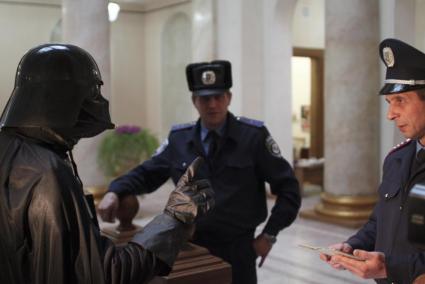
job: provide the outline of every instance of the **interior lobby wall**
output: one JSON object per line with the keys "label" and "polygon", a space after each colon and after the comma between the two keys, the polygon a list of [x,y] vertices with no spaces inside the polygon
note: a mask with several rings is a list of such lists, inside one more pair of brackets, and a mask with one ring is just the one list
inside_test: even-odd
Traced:
{"label": "interior lobby wall", "polygon": [[141,13],[127,12],[121,12],[115,22],[111,23],[111,106],[111,113],[113,121],[118,125],[127,124],[138,125],[143,127],[147,127],[146,104],[145,79],[146,81],[145,52],[144,25],[144,15]]}
{"label": "interior lobby wall", "polygon": [[295,8],[293,22],[293,46],[296,47],[311,48],[324,49],[325,47],[325,0],[298,0]]}
{"label": "interior lobby wall", "polygon": [[[166,65],[162,56],[163,42],[164,38],[163,36],[166,23],[176,15],[182,13],[186,15],[191,15],[191,2],[185,3],[160,9],[145,13],[143,22],[144,26],[144,31],[145,71],[146,69],[144,89],[145,97],[145,110],[146,126],[157,131],[161,139],[166,137],[169,129],[163,129],[163,106],[164,94],[162,78],[165,71]],[[190,96],[187,99],[187,108],[192,110]],[[168,90],[172,91],[172,86]],[[180,71],[184,74],[184,70]]]}
{"label": "interior lobby wall", "polygon": [[16,69],[20,59],[30,48],[43,43],[49,42],[51,34],[51,32],[61,16],[61,10],[60,6],[50,5],[28,5],[4,3],[0,3],[0,36],[1,40],[0,57],[0,109],[3,109],[13,89]]}

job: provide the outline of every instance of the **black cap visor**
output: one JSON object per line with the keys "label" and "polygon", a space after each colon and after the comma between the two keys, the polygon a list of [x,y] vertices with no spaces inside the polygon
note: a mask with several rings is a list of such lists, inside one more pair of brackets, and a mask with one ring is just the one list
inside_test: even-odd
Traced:
{"label": "black cap visor", "polygon": [[400,93],[416,90],[423,89],[425,88],[425,85],[414,85],[400,84],[396,84],[386,83],[381,89],[379,93],[381,95],[386,95]]}
{"label": "black cap visor", "polygon": [[193,92],[193,95],[196,96],[210,96],[221,95],[225,94],[228,90],[229,89],[204,89],[202,90],[198,90]]}

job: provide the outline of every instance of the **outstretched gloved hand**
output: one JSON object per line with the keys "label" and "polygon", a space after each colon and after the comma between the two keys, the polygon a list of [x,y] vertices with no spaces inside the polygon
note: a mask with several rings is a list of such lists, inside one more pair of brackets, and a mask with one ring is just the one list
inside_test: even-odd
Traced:
{"label": "outstretched gloved hand", "polygon": [[165,208],[165,213],[173,217],[186,224],[190,224],[194,223],[196,217],[206,213],[209,210],[214,207],[214,193],[208,180],[205,179],[201,180],[193,180],[196,172],[204,161],[202,157],[197,157],[188,168],[178,182],[175,189],[171,194]]}

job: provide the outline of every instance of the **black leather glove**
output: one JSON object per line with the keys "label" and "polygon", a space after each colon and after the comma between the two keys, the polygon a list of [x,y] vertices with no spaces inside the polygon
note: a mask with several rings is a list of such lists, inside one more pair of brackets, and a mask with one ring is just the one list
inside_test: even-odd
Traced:
{"label": "black leather glove", "polygon": [[165,208],[165,213],[173,217],[186,224],[190,224],[194,223],[196,217],[206,213],[209,210],[214,207],[214,193],[208,180],[204,179],[195,181],[193,180],[197,170],[204,161],[202,157],[197,157],[188,168],[178,182],[174,191],[170,195],[169,199]]}

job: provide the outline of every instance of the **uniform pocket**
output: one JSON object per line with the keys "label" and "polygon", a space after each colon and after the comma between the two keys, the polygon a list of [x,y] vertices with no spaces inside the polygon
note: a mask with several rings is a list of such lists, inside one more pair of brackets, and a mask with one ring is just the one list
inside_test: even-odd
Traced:
{"label": "uniform pocket", "polygon": [[217,171],[218,176],[223,180],[230,184],[234,185],[235,188],[246,188],[246,189],[257,186],[255,183],[257,180],[254,164],[252,160],[248,159],[248,157],[238,158],[232,158],[227,160],[224,167],[219,171]]}
{"label": "uniform pocket", "polygon": [[236,168],[242,169],[245,168],[253,167],[254,165],[253,161],[249,159],[245,158],[238,158],[240,159],[234,158],[229,158],[226,163],[227,167]]}

